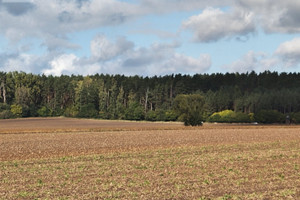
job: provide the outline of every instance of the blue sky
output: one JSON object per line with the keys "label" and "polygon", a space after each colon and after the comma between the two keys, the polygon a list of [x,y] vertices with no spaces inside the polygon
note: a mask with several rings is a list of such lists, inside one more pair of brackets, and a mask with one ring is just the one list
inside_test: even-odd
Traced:
{"label": "blue sky", "polygon": [[23,71],[31,73],[51,75],[72,74],[80,74],[85,75],[99,73],[151,76],[181,73],[186,74],[228,72],[248,72],[252,71],[261,72],[266,70],[284,72],[299,72],[300,66],[300,2],[295,0],[256,0],[153,0],[54,0],[50,1],[38,0],[0,0],[0,71]]}

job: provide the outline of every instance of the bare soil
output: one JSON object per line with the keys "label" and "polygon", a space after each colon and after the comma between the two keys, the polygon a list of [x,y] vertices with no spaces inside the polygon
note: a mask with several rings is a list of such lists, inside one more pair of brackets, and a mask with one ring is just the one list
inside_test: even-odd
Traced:
{"label": "bare soil", "polygon": [[30,133],[39,132],[59,132],[84,131],[89,131],[94,130],[98,131],[113,130],[136,130],[159,129],[176,129],[184,126],[179,121],[178,123],[158,122],[148,122],[140,121],[142,122],[124,121],[118,121],[87,119],[63,118],[53,118],[28,118],[12,119],[0,120],[0,133],[19,133],[32,132]]}
{"label": "bare soil", "polygon": [[129,199],[300,199],[300,126],[264,126],[242,125],[221,125],[207,124],[197,128],[185,127],[180,123],[155,123],[70,119],[64,118],[40,118],[34,119],[0,120],[0,199]]}

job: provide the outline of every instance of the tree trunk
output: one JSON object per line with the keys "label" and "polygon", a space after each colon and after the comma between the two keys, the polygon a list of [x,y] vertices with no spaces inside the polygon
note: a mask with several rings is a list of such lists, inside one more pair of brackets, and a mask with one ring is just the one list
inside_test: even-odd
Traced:
{"label": "tree trunk", "polygon": [[170,87],[170,106],[172,106],[173,102],[173,84],[171,84]]}
{"label": "tree trunk", "polygon": [[146,92],[145,101],[145,113],[147,113],[147,109],[148,99],[149,87],[148,87]]}
{"label": "tree trunk", "polygon": [[5,105],[6,103],[6,90],[4,85],[3,90],[3,101]]}
{"label": "tree trunk", "polygon": [[0,95],[1,93],[1,88],[2,88],[3,102],[5,105],[6,103],[6,91],[4,82],[2,82],[0,88]]}

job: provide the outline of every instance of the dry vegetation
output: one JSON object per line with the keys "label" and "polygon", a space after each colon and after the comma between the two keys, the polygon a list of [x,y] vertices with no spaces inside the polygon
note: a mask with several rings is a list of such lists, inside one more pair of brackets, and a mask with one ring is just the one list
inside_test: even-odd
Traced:
{"label": "dry vegetation", "polygon": [[114,122],[94,120],[82,120],[59,118],[50,119],[25,119],[0,121],[0,199],[172,199],[296,199],[300,197],[300,126],[270,126],[206,125],[196,128],[186,128],[178,123]]}

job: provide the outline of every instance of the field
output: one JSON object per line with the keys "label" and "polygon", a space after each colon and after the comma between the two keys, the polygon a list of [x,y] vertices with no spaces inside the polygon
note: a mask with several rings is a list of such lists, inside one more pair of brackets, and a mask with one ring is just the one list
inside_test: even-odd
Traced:
{"label": "field", "polygon": [[0,120],[0,199],[121,199],[300,199],[300,126],[220,125],[206,124],[202,127],[185,127],[180,123],[156,123],[73,119],[63,118],[35,118],[29,119]]}

